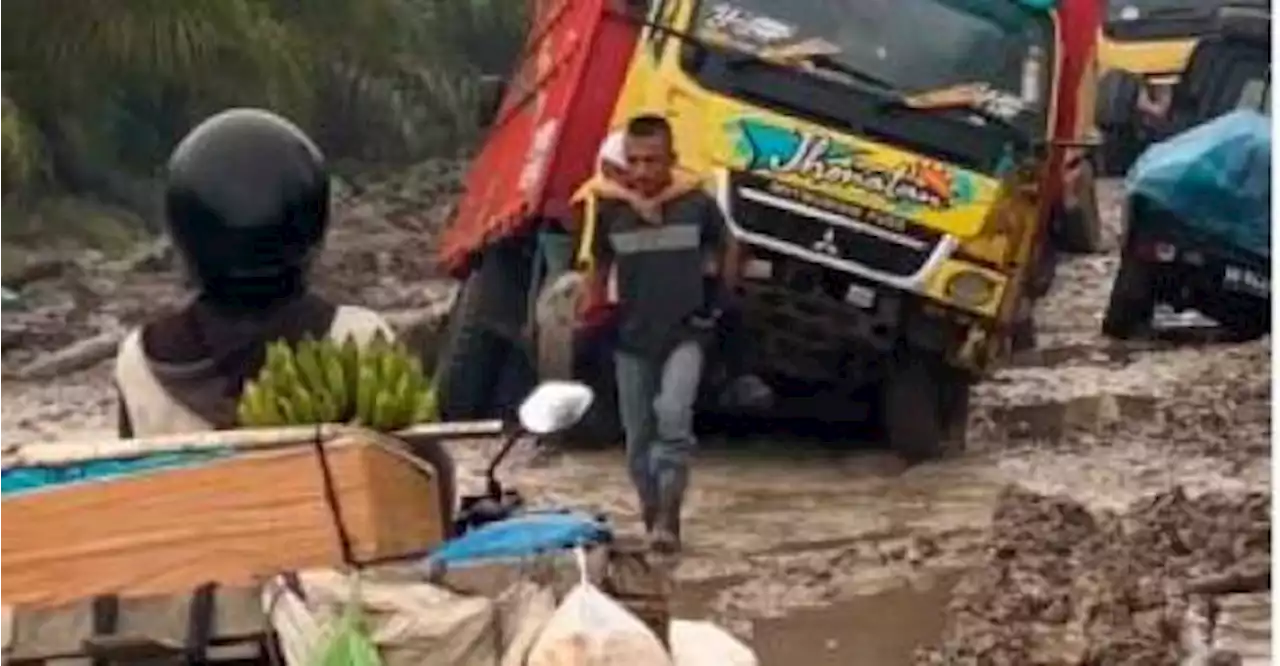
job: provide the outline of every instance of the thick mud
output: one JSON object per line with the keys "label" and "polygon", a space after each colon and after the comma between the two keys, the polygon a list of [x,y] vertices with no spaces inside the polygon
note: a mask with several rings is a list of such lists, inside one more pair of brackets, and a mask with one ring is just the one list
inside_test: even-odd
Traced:
{"label": "thick mud", "polygon": [[1270,568],[1270,498],[1268,493],[1251,493],[1236,497],[1214,492],[1190,499],[1180,486],[1135,503],[1125,513],[1093,512],[1073,499],[1036,494],[1013,486],[1002,493],[995,510],[992,534],[981,562],[956,587],[947,610],[948,621],[940,647],[919,652],[917,664],[1002,664],[1031,666],[1042,664],[1173,664],[1199,657],[1211,663],[1239,657],[1214,642],[1221,616],[1207,590],[1257,593],[1266,589]]}
{"label": "thick mud", "polygon": [[[867,431],[855,424],[817,440],[773,434],[705,442],[697,463],[687,514],[687,552],[678,570],[681,615],[711,617],[755,643],[764,664],[888,665],[921,663],[1058,664],[1269,663],[1269,583],[1252,574],[1270,562],[1270,340],[1240,346],[1204,342],[1205,336],[1170,336],[1171,340],[1119,344],[1097,333],[1117,259],[1099,256],[1067,259],[1040,310],[1040,345],[975,389],[968,452],[907,469],[892,455],[867,446]],[[96,264],[26,288],[28,311],[4,313],[6,373],[74,340],[122,328],[182,295],[164,252],[130,270]],[[423,265],[432,223],[392,196],[379,203],[350,199],[324,261],[327,291],[390,311],[424,308],[440,298],[441,286]],[[91,436],[114,428],[109,363],[97,363],[86,370],[38,381],[5,378],[2,401],[4,442]],[[574,505],[606,511],[625,532],[639,523],[619,450],[540,452],[526,446],[504,468],[505,479],[537,503]],[[495,442],[459,442],[453,446],[465,484],[475,484]],[[1114,186],[1101,192],[1114,213]]]}

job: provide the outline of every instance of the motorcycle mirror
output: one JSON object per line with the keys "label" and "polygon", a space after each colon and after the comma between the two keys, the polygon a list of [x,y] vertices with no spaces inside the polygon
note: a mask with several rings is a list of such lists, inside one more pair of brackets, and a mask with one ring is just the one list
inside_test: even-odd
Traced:
{"label": "motorcycle mirror", "polygon": [[586,415],[594,400],[594,391],[588,386],[579,382],[556,380],[541,382],[526,398],[518,408],[519,421],[524,430],[535,435],[545,435],[563,431],[575,425]]}

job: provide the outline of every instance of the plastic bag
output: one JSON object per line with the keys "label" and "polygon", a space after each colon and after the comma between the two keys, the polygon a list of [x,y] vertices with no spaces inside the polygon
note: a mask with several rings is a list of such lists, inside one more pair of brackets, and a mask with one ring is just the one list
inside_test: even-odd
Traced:
{"label": "plastic bag", "polygon": [[675,666],[759,666],[758,658],[750,648],[724,629],[710,622],[700,621],[675,620],[671,622],[670,639],[672,656]]}
{"label": "plastic bag", "polygon": [[551,589],[528,581],[520,581],[503,593],[497,600],[500,621],[501,641],[503,652],[498,666],[525,666],[530,651],[544,628],[554,614],[556,607],[554,594]]}
{"label": "plastic bag", "polygon": [[585,553],[580,548],[576,551],[581,577],[579,583],[568,593],[544,629],[530,652],[527,666],[674,666],[658,637],[641,621],[591,583],[588,578]]}
{"label": "plastic bag", "polygon": [[[350,580],[354,575],[330,570],[301,571],[294,587],[283,577],[278,577],[263,587],[264,604],[287,666],[312,666],[348,663],[363,665],[366,661],[323,661],[338,633],[350,630],[346,620],[354,612],[360,634],[376,646],[380,666],[496,666],[501,648],[494,601],[480,596],[457,594],[442,587],[384,572],[377,579],[363,578],[358,587]],[[510,623],[519,623],[520,617],[508,613]],[[350,610],[351,604],[359,604],[358,610]]]}
{"label": "plastic bag", "polygon": [[366,632],[364,624],[358,577],[355,576],[351,598],[344,608],[325,647],[320,652],[315,666],[383,666],[378,650],[372,639]]}

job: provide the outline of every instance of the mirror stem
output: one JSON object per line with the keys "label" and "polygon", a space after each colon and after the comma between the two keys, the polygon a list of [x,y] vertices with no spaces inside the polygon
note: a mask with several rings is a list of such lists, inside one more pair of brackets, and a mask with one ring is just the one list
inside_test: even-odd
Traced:
{"label": "mirror stem", "polygon": [[500,498],[502,490],[501,485],[497,482],[496,475],[497,469],[514,446],[524,432],[523,428],[516,427],[509,433],[500,450],[491,461],[486,471],[487,494],[495,498]]}

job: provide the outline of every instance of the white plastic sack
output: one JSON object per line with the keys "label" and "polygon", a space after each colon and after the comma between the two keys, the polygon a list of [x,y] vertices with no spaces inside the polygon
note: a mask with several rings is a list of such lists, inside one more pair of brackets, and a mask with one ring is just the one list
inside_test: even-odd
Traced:
{"label": "white plastic sack", "polygon": [[560,606],[547,624],[530,652],[527,666],[674,666],[658,637],[640,620],[592,584],[588,578],[585,552],[578,548],[577,553],[581,577],[580,581],[565,597]]}
{"label": "white plastic sack", "polygon": [[[495,615],[495,603],[490,599],[459,595],[431,584],[419,582],[386,582],[367,580],[361,582],[360,601],[373,639],[386,666],[496,666],[499,662],[500,636]],[[350,600],[352,585],[347,575],[331,570],[311,570],[298,574],[304,596],[298,596],[279,577],[264,587],[264,603],[288,666],[313,666],[317,647],[324,645],[333,620]]]}
{"label": "white plastic sack", "polygon": [[670,628],[670,640],[672,657],[675,666],[758,666],[759,661],[752,649],[722,628],[712,623],[703,621],[672,620]]}
{"label": "white plastic sack", "polygon": [[525,666],[529,652],[543,629],[553,616],[556,608],[555,598],[551,589],[528,581],[519,581],[497,598],[499,627],[501,642],[504,647],[499,666]]}

